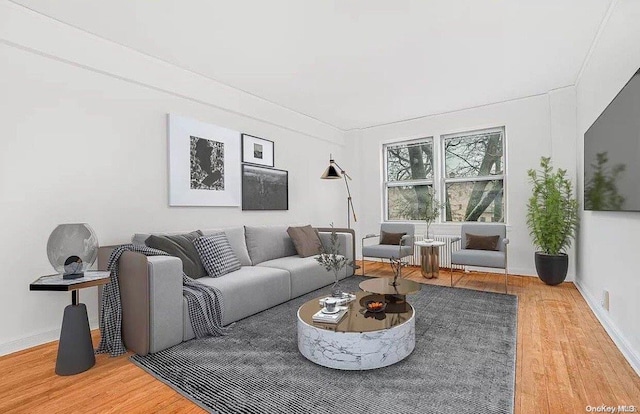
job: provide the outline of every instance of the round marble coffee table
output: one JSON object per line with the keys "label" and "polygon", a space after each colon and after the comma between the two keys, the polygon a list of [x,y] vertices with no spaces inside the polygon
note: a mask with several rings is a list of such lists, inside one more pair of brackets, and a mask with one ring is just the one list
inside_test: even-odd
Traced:
{"label": "round marble coffee table", "polygon": [[318,297],[300,306],[297,315],[298,348],[301,354],[314,363],[331,368],[345,370],[366,370],[384,367],[400,361],[410,355],[415,346],[415,320],[413,307],[405,302],[398,306],[394,303],[387,303],[386,311],[378,313],[365,312],[364,302],[368,300],[388,300],[384,295],[378,295],[365,292],[357,292],[355,300],[348,305],[348,312],[339,323],[334,325],[314,322],[311,317],[321,309]]}

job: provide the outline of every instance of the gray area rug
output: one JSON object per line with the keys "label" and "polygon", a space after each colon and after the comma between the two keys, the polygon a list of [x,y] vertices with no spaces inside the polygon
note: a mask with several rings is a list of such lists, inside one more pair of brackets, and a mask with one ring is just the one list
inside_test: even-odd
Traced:
{"label": "gray area rug", "polygon": [[[229,336],[188,341],[161,352],[143,357],[136,355],[131,358],[135,363],[206,410],[224,413],[513,413],[517,322],[517,297],[463,289],[423,285],[420,292],[407,298],[416,310],[416,344],[414,352],[406,359],[392,366],[370,371],[341,371],[319,366],[307,360],[297,351],[296,312],[301,304],[328,291],[321,289],[237,322]],[[344,290],[356,291],[360,282],[366,278],[353,276],[342,283]]]}

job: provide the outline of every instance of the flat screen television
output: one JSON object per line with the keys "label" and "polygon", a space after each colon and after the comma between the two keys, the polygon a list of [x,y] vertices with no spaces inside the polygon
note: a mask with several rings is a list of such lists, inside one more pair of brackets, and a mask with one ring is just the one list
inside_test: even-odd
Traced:
{"label": "flat screen television", "polygon": [[584,209],[602,211],[640,211],[640,68],[586,132],[584,138]]}

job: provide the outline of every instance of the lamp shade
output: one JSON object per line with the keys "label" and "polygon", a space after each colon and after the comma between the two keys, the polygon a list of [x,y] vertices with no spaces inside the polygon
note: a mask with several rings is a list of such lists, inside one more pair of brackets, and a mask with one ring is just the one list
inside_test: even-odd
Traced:
{"label": "lamp shade", "polygon": [[338,179],[342,178],[341,175],[334,165],[332,161],[325,171],[321,176],[321,179]]}
{"label": "lamp shade", "polygon": [[47,244],[47,255],[51,264],[58,273],[62,273],[65,279],[82,277],[84,273],[95,261],[97,257],[99,247],[97,237],[92,228],[87,223],[72,223],[58,225],[53,231],[49,237]]}

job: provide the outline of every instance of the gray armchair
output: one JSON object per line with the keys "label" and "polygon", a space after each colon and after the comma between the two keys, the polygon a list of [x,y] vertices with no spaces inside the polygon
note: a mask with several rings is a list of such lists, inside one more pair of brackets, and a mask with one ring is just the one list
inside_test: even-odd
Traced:
{"label": "gray armchair", "polygon": [[[506,227],[504,224],[492,223],[488,224],[480,223],[464,223],[461,228],[461,237],[454,238],[451,242],[461,241],[461,249],[457,251],[452,251],[451,256],[452,269],[451,270],[451,286],[454,287],[453,278],[453,265],[475,266],[493,268],[500,268],[505,270],[505,294],[508,290],[507,253],[507,246],[510,241],[506,237]],[[490,250],[479,250],[467,249],[467,239],[466,234],[470,234],[484,236],[499,236],[497,247],[498,251]]]}
{"label": "gray armchair", "polygon": [[398,258],[409,256],[413,254],[415,229],[414,224],[400,223],[382,223],[380,230],[389,233],[406,233],[400,241],[399,245],[375,244],[365,246],[365,240],[380,237],[380,234],[369,234],[362,238],[362,275],[365,276],[365,269],[364,258],[369,257],[385,259]]}

